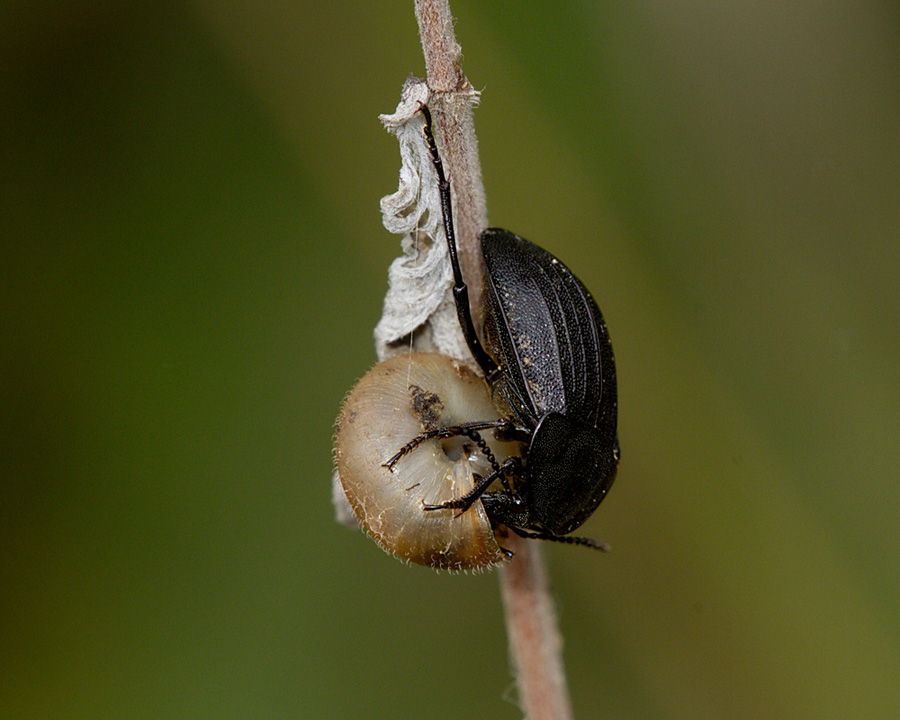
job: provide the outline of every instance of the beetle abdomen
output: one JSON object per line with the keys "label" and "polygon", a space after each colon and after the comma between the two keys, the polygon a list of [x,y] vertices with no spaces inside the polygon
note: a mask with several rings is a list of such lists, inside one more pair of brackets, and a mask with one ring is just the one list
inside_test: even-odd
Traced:
{"label": "beetle abdomen", "polygon": [[513,412],[522,420],[539,418],[550,412],[559,412],[593,427],[610,418],[615,423],[616,384],[613,354],[607,330],[600,311],[588,290],[568,268],[553,255],[523,238],[502,229],[487,229],[481,237],[485,266],[485,338],[487,347],[503,370],[500,391]]}

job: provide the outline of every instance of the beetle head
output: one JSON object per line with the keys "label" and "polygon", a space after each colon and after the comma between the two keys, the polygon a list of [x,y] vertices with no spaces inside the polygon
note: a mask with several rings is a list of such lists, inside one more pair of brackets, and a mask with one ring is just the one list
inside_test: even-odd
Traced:
{"label": "beetle head", "polygon": [[577,422],[560,413],[548,413],[540,421],[533,434],[527,457],[523,493],[533,522],[555,535],[565,535],[579,527],[594,511],[605,496],[615,477],[617,466],[617,444],[614,437],[606,438],[598,429]]}

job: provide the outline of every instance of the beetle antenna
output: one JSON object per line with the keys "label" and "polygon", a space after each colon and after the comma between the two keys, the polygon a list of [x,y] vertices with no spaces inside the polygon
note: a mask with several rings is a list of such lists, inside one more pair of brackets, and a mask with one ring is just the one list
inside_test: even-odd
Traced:
{"label": "beetle antenna", "polygon": [[608,544],[591,538],[574,536],[560,536],[544,533],[529,532],[513,527],[508,526],[511,531],[524,538],[535,539],[584,546],[604,552],[608,552],[612,549]]}

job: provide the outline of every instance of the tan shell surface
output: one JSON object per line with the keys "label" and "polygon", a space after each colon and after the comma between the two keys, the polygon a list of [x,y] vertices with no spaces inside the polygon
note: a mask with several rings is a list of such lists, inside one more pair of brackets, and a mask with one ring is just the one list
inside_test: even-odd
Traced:
{"label": "tan shell surface", "polygon": [[[473,472],[486,475],[491,466],[468,439],[428,440],[400,459],[392,472],[383,464],[424,429],[422,408],[412,406],[414,393],[424,391],[438,397],[439,402],[430,406],[438,425],[446,426],[472,421],[497,419],[497,410],[492,406],[485,381],[459,362],[438,354],[412,353],[382,362],[365,375],[350,393],[343,406],[336,435],[336,460],[343,488],[360,523],[385,550],[411,562],[447,570],[469,570],[485,568],[505,559],[480,502],[457,517],[458,510],[424,511],[423,504],[438,504],[461,497],[474,487]],[[518,452],[518,444],[497,442],[489,430],[482,434],[499,460]]]}

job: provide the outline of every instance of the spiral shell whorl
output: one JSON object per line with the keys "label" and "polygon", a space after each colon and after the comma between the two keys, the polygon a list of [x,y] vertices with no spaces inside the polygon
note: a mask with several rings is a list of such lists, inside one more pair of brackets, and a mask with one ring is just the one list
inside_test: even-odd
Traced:
{"label": "spiral shell whorl", "polygon": [[[415,353],[383,361],[364,376],[347,397],[338,421],[336,444],[336,461],[344,491],[360,523],[383,549],[405,560],[445,570],[474,570],[486,568],[506,559],[480,501],[462,514],[455,510],[424,511],[423,504],[435,505],[461,497],[474,487],[473,471],[485,475],[491,468],[481,453],[461,441],[428,440],[401,458],[392,472],[383,464],[429,425],[444,426],[497,417],[485,381],[464,365],[443,355]],[[499,442],[486,432],[485,439],[499,459],[517,452],[517,444]]]}

